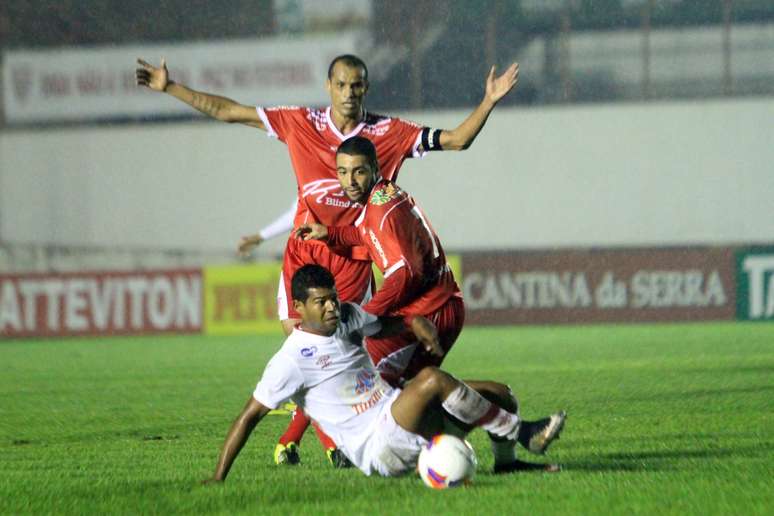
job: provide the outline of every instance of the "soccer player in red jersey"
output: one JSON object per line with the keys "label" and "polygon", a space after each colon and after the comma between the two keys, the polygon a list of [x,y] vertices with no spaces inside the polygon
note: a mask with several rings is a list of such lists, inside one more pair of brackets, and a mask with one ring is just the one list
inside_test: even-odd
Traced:
{"label": "soccer player in red jersey", "polygon": [[384,283],[374,297],[363,306],[365,311],[377,316],[402,316],[409,319],[415,316],[424,316],[433,322],[437,329],[443,354],[434,355],[418,347],[416,338],[410,331],[394,337],[381,339],[367,339],[367,349],[375,365],[385,379],[395,386],[402,379],[410,379],[424,367],[439,366],[461,331],[464,321],[464,306],[461,294],[447,261],[440,240],[423,212],[411,196],[391,181],[380,177],[375,146],[363,137],[353,137],[342,143],[337,150],[337,172],[342,188],[350,200],[364,207],[353,226],[326,226],[319,224],[303,224],[297,228],[296,234],[303,239],[327,240],[330,246],[366,246],[372,260],[383,274]]}
{"label": "soccer player in red jersey", "polygon": [[[364,206],[354,226],[326,226],[319,224],[303,224],[297,228],[296,235],[304,239],[328,240],[329,245],[341,246],[364,245],[373,261],[384,275],[384,284],[369,302],[362,307],[365,312],[377,316],[403,316],[405,326],[410,327],[415,317],[427,318],[437,328],[438,348],[426,348],[420,345],[418,338],[408,330],[394,337],[366,337],[366,350],[383,379],[394,386],[401,386],[404,380],[410,380],[427,368],[438,367],[460,333],[464,322],[464,304],[438,237],[425,215],[411,196],[391,181],[380,177],[375,146],[363,137],[354,137],[343,142],[337,150],[337,172],[342,188],[350,200]],[[512,442],[490,433],[490,440],[496,463],[495,472],[502,473],[540,467],[517,460]],[[562,428],[566,414],[561,412],[529,424],[532,429]],[[446,431],[458,432],[451,426]]]}
{"label": "soccer player in red jersey", "polygon": [[[367,112],[363,104],[369,87],[367,67],[361,59],[351,54],[335,57],[329,67],[326,88],[330,95],[331,105],[323,109],[304,107],[281,107],[267,108],[244,105],[227,98],[194,90],[171,80],[164,59],[158,68],[139,58],[136,74],[138,84],[159,92],[164,92],[216,119],[230,123],[239,123],[263,130],[287,145],[297,181],[298,203],[295,224],[318,223],[331,226],[353,224],[361,208],[348,199],[340,187],[336,173],[335,152],[341,142],[350,137],[359,135],[370,139],[376,147],[382,177],[395,180],[403,160],[437,150],[464,150],[470,146],[484,125],[493,108],[515,85],[518,79],[518,65],[514,62],[500,77],[495,77],[495,67],[491,68],[486,81],[484,98],[468,117],[453,130],[432,129],[396,118]],[[362,247],[330,247],[321,242],[290,238],[286,246],[278,293],[278,311],[285,333],[289,334],[298,320],[298,315],[290,302],[290,279],[297,268],[314,262],[325,267],[334,275],[341,300],[361,303],[368,300],[371,282],[371,267],[367,251]],[[297,442],[303,432],[294,431],[281,437],[281,445]]]}

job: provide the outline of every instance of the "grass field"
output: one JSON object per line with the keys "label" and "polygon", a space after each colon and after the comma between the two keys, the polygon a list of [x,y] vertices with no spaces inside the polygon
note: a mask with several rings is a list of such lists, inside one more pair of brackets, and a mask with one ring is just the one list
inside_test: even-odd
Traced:
{"label": "grass field", "polygon": [[774,324],[723,324],[466,329],[444,366],[459,377],[492,378],[510,383],[520,400],[527,419],[564,407],[570,415],[562,439],[553,445],[548,456],[564,465],[563,473],[491,476],[492,459],[484,433],[477,431],[469,437],[479,455],[479,469],[473,487],[445,492],[430,491],[414,476],[397,479],[368,478],[355,470],[335,471],[328,466],[314,437],[309,433],[301,449],[303,465],[295,468],[277,468],[270,459],[273,446],[289,418],[271,415],[260,424],[223,486],[200,486],[197,482],[211,474],[225,433],[252,390],[267,359],[279,345],[279,337],[222,338],[172,337],[21,341],[0,341],[0,513],[115,513],[418,514],[773,514],[774,502]]}

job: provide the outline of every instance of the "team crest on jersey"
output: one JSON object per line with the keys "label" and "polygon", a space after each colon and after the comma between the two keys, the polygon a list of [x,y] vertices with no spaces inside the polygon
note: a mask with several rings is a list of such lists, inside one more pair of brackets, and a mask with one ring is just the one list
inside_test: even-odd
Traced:
{"label": "team crest on jersey", "polygon": [[366,392],[371,390],[374,386],[375,382],[375,375],[373,372],[366,370],[361,370],[357,375],[355,381],[355,394],[362,394]]}
{"label": "team crest on jersey", "polygon": [[400,191],[396,186],[390,183],[376,191],[374,193],[371,198],[371,204],[378,206],[382,205],[387,203],[394,198],[397,197]]}

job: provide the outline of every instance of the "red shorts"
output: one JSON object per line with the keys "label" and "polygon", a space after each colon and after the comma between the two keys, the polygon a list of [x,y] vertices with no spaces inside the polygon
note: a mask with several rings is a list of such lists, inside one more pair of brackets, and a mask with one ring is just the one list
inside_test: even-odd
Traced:
{"label": "red shorts", "polygon": [[462,330],[464,324],[465,312],[463,299],[458,296],[453,296],[434,312],[425,316],[434,323],[437,329],[440,343],[445,352],[443,357],[435,357],[426,352],[421,346],[412,332],[407,331],[395,336],[383,338],[366,337],[366,348],[372,361],[384,379],[394,386],[398,384],[398,380],[402,378],[406,380],[412,378],[426,366],[440,366],[444,358],[451,348]]}
{"label": "red shorts", "polygon": [[370,298],[370,293],[372,273],[370,261],[355,260],[333,253],[325,244],[308,242],[292,237],[288,240],[285,250],[282,271],[279,282],[277,300],[279,320],[284,320],[289,318],[300,319],[300,315],[292,308],[291,281],[294,273],[301,267],[308,264],[318,264],[329,270],[334,277],[337,291],[340,301],[349,301],[361,304]]}

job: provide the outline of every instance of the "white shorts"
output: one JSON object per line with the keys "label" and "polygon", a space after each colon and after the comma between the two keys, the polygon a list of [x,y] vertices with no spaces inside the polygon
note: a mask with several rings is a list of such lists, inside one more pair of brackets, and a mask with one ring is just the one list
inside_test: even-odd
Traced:
{"label": "white shorts", "polygon": [[400,393],[401,389],[395,389],[388,403],[385,403],[383,408],[377,419],[377,429],[368,442],[365,452],[365,463],[369,465],[368,470],[383,476],[396,476],[415,471],[418,457],[422,448],[428,442],[424,437],[410,432],[399,426],[392,416],[391,409],[393,403]]}

